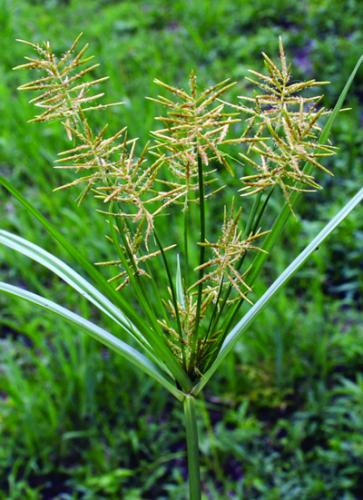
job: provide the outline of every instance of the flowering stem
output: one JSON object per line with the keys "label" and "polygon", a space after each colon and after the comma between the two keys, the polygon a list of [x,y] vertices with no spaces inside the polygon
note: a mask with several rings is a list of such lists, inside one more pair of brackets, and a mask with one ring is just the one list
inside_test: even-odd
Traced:
{"label": "flowering stem", "polygon": [[195,404],[195,397],[186,394],[183,404],[184,408],[184,417],[186,432],[188,466],[189,484],[189,500],[200,500],[201,498],[200,469],[198,433]]}
{"label": "flowering stem", "polygon": [[160,240],[154,227],[154,232],[155,240],[159,248],[167,275],[170,289],[177,322],[179,335],[180,334],[183,363],[184,369],[186,362],[185,354],[185,350],[183,340],[184,335],[181,323],[178,304],[177,297],[170,269],[167,258]]}
{"label": "flowering stem", "polygon": [[[273,187],[266,196],[263,204],[258,213],[254,215],[254,217],[251,222],[250,230],[254,233],[257,231],[259,223],[266,208],[269,200],[274,189]],[[222,343],[230,328],[238,312],[244,301],[242,298],[232,309],[229,319],[227,317],[227,324],[224,329],[224,333],[221,338]],[[245,255],[244,254],[238,267],[242,266]],[[223,306],[224,308],[224,303]]]}
{"label": "flowering stem", "polygon": [[185,269],[185,284],[186,290],[189,286],[189,279],[188,281],[189,273],[189,225],[190,223],[189,206],[187,201],[184,210],[184,247],[185,265],[184,263]]}
{"label": "flowering stem", "polygon": [[199,278],[198,293],[196,315],[195,330],[195,334],[193,340],[193,348],[192,350],[195,356],[195,346],[197,342],[198,338],[198,330],[200,321],[202,301],[203,281],[204,269],[203,265],[205,260],[205,215],[204,192],[203,172],[202,167],[202,161],[200,156],[198,153],[198,173],[199,195],[200,223],[200,245],[199,268]]}
{"label": "flowering stem", "polygon": [[[222,278],[219,290],[218,295],[216,300],[206,336],[206,340],[213,331],[218,323],[228,299],[232,289],[231,284],[228,288],[226,295],[222,301],[222,305],[219,304],[222,295],[223,289],[223,280]],[[244,232],[244,236],[247,237],[251,231],[252,226],[261,200],[262,192],[260,191],[255,199],[249,215],[245,230]],[[241,268],[244,258],[244,254],[240,260],[239,265],[239,269]]]}
{"label": "flowering stem", "polygon": [[[257,197],[252,208],[245,230],[245,234],[246,238],[251,232],[256,233],[257,229],[267,205],[273,191],[273,187],[266,196],[260,209],[261,199],[261,194]],[[235,317],[244,301],[244,299],[240,299],[231,310],[231,312],[227,318],[227,326],[223,328],[224,331],[220,338],[220,340],[212,353],[211,359],[213,359],[213,355],[218,351],[222,344]],[[230,285],[216,315],[213,314],[207,334],[208,337],[217,327],[230,295],[232,291],[232,286]],[[246,255],[245,253],[241,258],[236,269],[240,270],[243,265]],[[219,302],[220,296],[218,296],[217,304]]]}
{"label": "flowering stem", "polygon": [[258,192],[251,209],[245,229],[244,234],[245,237],[248,237],[253,225],[260,203],[262,195],[262,191],[261,191],[259,192]]}

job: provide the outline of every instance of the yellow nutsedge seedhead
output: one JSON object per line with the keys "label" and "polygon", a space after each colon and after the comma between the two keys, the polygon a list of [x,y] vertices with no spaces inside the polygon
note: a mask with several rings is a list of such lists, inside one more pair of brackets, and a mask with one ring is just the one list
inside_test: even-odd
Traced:
{"label": "yellow nutsedge seedhead", "polygon": [[[145,146],[139,155],[136,154],[137,139],[128,139],[127,128],[122,128],[111,136],[107,136],[107,124],[96,133],[90,125],[86,115],[88,111],[100,110],[117,104],[89,106],[90,101],[94,101],[102,97],[103,93],[92,94],[93,87],[107,79],[102,78],[81,82],[86,76],[90,76],[99,65],[90,63],[94,56],[85,56],[88,44],[79,49],[80,34],[62,57],[56,57],[48,42],[40,45],[24,42],[35,50],[38,58],[27,58],[27,64],[16,67],[43,71],[44,76],[21,86],[20,90],[35,91],[39,93],[31,102],[45,110],[32,121],[42,121],[59,120],[64,126],[68,137],[76,144],[60,154],[55,168],[76,172],[77,178],[57,188],[64,189],[79,185],[85,186],[79,198],[79,203],[91,192],[108,205],[107,209],[99,211],[122,220],[126,218],[135,229],[134,235],[129,242],[135,254],[135,260],[142,259],[139,255],[143,244],[148,256],[157,254],[148,252],[148,244],[154,225],[154,218],[171,203],[181,196],[181,187],[164,186],[158,177],[159,172],[164,163],[162,155],[156,159],[150,155],[149,145]],[[136,266],[138,274],[142,274],[140,268]]]}
{"label": "yellow nutsedge seedhead", "polygon": [[108,79],[108,76],[83,82],[85,75],[89,76],[100,64],[90,64],[94,57],[85,55],[88,48],[88,44],[83,45],[79,50],[79,45],[82,33],[74,41],[69,49],[59,58],[55,56],[49,43],[35,44],[21,40],[17,40],[32,47],[36,53],[37,58],[26,57],[27,63],[16,67],[13,69],[24,69],[39,70],[46,75],[21,86],[18,90],[37,91],[38,95],[29,102],[44,110],[32,120],[38,122],[56,120],[63,120],[69,137],[73,137],[69,128],[73,126],[79,121],[79,113],[82,109],[83,113],[97,109],[102,109],[120,104],[116,103],[105,105],[89,105],[103,96],[103,93],[93,93],[93,87]]}
{"label": "yellow nutsedge seedhead", "polygon": [[[228,79],[201,92],[198,92],[196,76],[192,71],[189,81],[189,87],[188,91],[173,87],[159,80],[154,81],[173,96],[169,99],[160,95],[156,98],[148,98],[162,105],[167,111],[166,116],[156,117],[165,127],[152,133],[155,140],[153,147],[156,156],[164,157],[175,180],[169,184],[176,189],[180,189],[186,196],[191,191],[198,189],[198,155],[205,166],[209,166],[213,159],[229,168],[224,153],[220,147],[229,142],[226,138],[230,127],[241,120],[236,117],[237,113],[228,113],[224,111],[224,103],[219,102],[219,98],[236,84]],[[213,182],[212,176],[215,170],[203,168],[203,173],[206,184]]]}
{"label": "yellow nutsedge seedhead", "polygon": [[[143,297],[143,278],[155,278],[151,259],[158,256],[164,261],[170,296],[153,297],[164,314],[160,317],[157,311],[153,327],[156,333],[165,332],[167,344],[186,370],[197,378],[208,364],[223,335],[222,325],[218,324],[225,305],[234,301],[250,301],[251,287],[249,283],[249,253],[263,251],[256,243],[269,232],[255,229],[249,233],[240,228],[241,209],[225,208],[221,230],[215,242],[208,240],[206,219],[209,197],[221,188],[216,165],[223,165],[231,172],[225,147],[247,143],[247,150],[240,153],[244,163],[252,170],[242,177],[242,194],[253,194],[274,186],[279,186],[288,203],[292,191],[318,190],[319,184],[305,164],[330,174],[321,161],[336,151],[330,144],[319,144],[320,121],[328,112],[319,106],[322,96],[305,97],[302,92],[327,82],[310,81],[293,84],[281,39],[278,65],[263,53],[265,74],[252,70],[247,80],[257,89],[255,97],[241,97],[242,105],[229,104],[221,99],[235,84],[228,79],[206,89],[199,89],[195,73],[191,73],[187,90],[154,80],[168,97],[161,95],[151,99],[163,107],[164,113],[156,118],[163,126],[152,133],[152,140],[141,148],[137,139],[129,137],[126,126],[113,133],[109,133],[107,124],[95,132],[88,119],[90,111],[98,111],[116,104],[103,105],[98,103],[103,94],[95,90],[106,78],[94,78],[94,72],[98,67],[86,53],[88,45],[80,46],[80,34],[61,58],[55,55],[49,43],[37,44],[26,42],[35,52],[35,57],[27,57],[27,63],[18,67],[42,72],[40,77],[21,86],[20,90],[33,91],[38,94],[31,102],[41,111],[32,121],[43,122],[59,120],[72,144],[58,156],[56,168],[75,173],[74,178],[56,189],[82,186],[79,203],[90,193],[103,204],[99,211],[107,216],[110,232],[107,237],[117,250],[117,257],[96,264],[117,268],[110,280],[119,291],[130,283],[137,288],[137,300]],[[176,247],[173,240],[164,248],[156,231],[156,217],[178,203],[184,207],[183,259],[184,275],[178,260],[177,277],[174,281],[164,253]],[[244,131],[230,138],[230,130],[239,128],[241,110],[246,115]],[[194,226],[195,205],[199,210],[197,237]],[[260,213],[267,205],[268,195]],[[234,112],[226,111],[229,105]]]}
{"label": "yellow nutsedge seedhead", "polygon": [[[213,283],[217,290],[224,279],[226,284],[230,284],[237,293],[238,297],[251,302],[246,295],[252,290],[245,281],[245,277],[248,271],[241,274],[239,270],[239,266],[243,257],[248,251],[252,250],[263,251],[253,243],[257,240],[266,235],[268,231],[261,232],[259,229],[255,234],[251,234],[244,239],[242,230],[239,227],[239,221],[241,213],[241,208],[235,213],[232,205],[231,213],[227,214],[227,208],[224,209],[224,219],[221,234],[216,243],[207,242],[203,244],[212,251],[212,258],[197,268],[198,269],[204,268],[210,271],[202,277],[201,281]],[[201,282],[200,281],[198,281],[192,285],[192,289]]]}
{"label": "yellow nutsedge seedhead", "polygon": [[320,132],[319,119],[330,112],[318,107],[323,96],[305,97],[301,95],[304,90],[328,83],[311,80],[299,83],[290,83],[291,78],[282,43],[280,37],[280,65],[275,64],[267,55],[263,53],[264,63],[268,74],[263,74],[253,70],[249,71],[255,78],[246,78],[262,92],[253,97],[239,97],[251,105],[238,106],[240,110],[248,114],[247,125],[244,135],[257,140],[249,145],[247,153],[240,153],[243,160],[255,170],[257,174],[241,177],[245,186],[241,191],[245,194],[252,194],[275,185],[281,188],[286,199],[289,200],[289,191],[307,191],[319,189],[319,185],[313,176],[306,173],[304,166],[308,164],[331,175],[330,171],[321,164],[321,159],[335,154],[335,148],[327,144],[320,144],[318,139]]}

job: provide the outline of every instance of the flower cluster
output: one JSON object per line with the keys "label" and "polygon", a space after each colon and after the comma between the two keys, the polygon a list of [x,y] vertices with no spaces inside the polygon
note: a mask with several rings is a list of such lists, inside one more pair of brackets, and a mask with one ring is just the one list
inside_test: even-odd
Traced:
{"label": "flower cluster", "polygon": [[263,251],[253,243],[258,239],[264,237],[269,231],[263,232],[259,230],[255,233],[244,236],[240,226],[241,208],[234,214],[233,206],[230,214],[226,213],[228,208],[224,207],[224,219],[220,235],[216,243],[206,242],[202,244],[207,248],[211,250],[211,258],[196,268],[197,270],[204,269],[208,271],[200,280],[193,284],[193,287],[198,286],[200,282],[207,282],[209,286],[206,293],[213,293],[216,297],[222,285],[230,285],[237,293],[237,297],[251,302],[246,295],[252,291],[250,286],[245,282],[245,277],[248,273],[248,269],[241,274],[240,270],[246,253],[252,251]]}
{"label": "flower cluster", "polygon": [[318,107],[323,96],[303,97],[302,92],[311,88],[328,83],[311,80],[299,83],[292,83],[291,78],[282,43],[280,38],[280,68],[263,52],[264,64],[268,74],[263,74],[253,70],[249,71],[255,78],[246,77],[248,81],[258,88],[258,93],[253,97],[239,96],[246,104],[235,106],[250,117],[246,120],[247,126],[243,136],[259,139],[259,142],[252,142],[248,149],[247,153],[240,153],[246,165],[251,166],[257,173],[243,176],[241,181],[245,184],[241,191],[245,194],[253,194],[257,192],[276,185],[280,187],[289,202],[289,192],[294,190],[303,191],[319,189],[320,187],[314,176],[307,172],[305,166],[309,164],[331,175],[330,171],[322,165],[321,159],[335,154],[335,148],[328,144],[319,143],[320,128],[319,119],[330,111]]}
{"label": "flower cluster", "polygon": [[194,201],[198,199],[198,156],[204,165],[203,173],[205,186],[215,183],[215,171],[211,165],[214,160],[230,169],[223,149],[224,145],[239,141],[239,139],[227,139],[227,135],[231,126],[240,122],[238,114],[224,111],[225,105],[218,99],[236,84],[228,79],[199,93],[198,91],[196,75],[193,71],[190,76],[188,92],[182,89],[171,86],[159,80],[154,81],[174,97],[169,99],[160,95],[156,98],[148,98],[166,108],[166,116],[159,116],[155,118],[162,123],[164,128],[152,132],[154,139],[153,149],[157,157],[166,159],[172,179],[168,184],[174,189],[181,193],[188,202],[193,201],[191,197],[192,193],[196,193]]}
{"label": "flower cluster", "polygon": [[[143,149],[140,155],[136,154],[137,139],[128,139],[126,127],[107,137],[108,125],[96,133],[91,126],[87,117],[88,111],[98,111],[121,103],[89,105],[103,96],[103,93],[94,93],[93,88],[108,78],[98,78],[83,82],[84,77],[91,75],[99,65],[90,63],[94,56],[86,56],[88,43],[79,49],[80,34],[62,57],[57,58],[48,42],[41,44],[35,44],[23,41],[35,50],[37,58],[25,58],[29,61],[15,69],[32,69],[41,71],[47,75],[21,86],[20,90],[37,91],[38,95],[30,101],[44,110],[31,121],[40,122],[58,120],[64,125],[68,138],[75,143],[73,147],[59,154],[59,158],[56,163],[56,168],[75,171],[77,175],[76,179],[57,188],[63,189],[79,185],[85,186],[79,197],[80,202],[91,192],[105,203],[108,208],[100,211],[117,218],[122,227],[120,233],[129,235],[123,242],[125,257],[137,276],[147,274],[138,264],[159,252],[147,252],[149,239],[153,229],[154,219],[162,210],[179,196],[178,190],[161,190],[158,175],[164,158],[151,159],[148,144]],[[123,272],[118,272],[115,278],[124,277]],[[110,265],[117,265],[114,260],[109,261]],[[129,281],[124,279],[121,285]],[[131,262],[130,255],[135,255]]]}

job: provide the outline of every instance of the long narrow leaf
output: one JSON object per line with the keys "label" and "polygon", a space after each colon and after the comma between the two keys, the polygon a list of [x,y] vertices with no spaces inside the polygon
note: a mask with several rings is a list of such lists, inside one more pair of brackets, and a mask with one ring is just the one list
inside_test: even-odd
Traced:
{"label": "long narrow leaf", "polygon": [[178,303],[179,303],[184,310],[185,307],[185,300],[182,281],[182,277],[180,259],[179,253],[177,256],[177,260],[176,281],[176,294]]}
{"label": "long narrow leaf", "polygon": [[44,309],[48,310],[57,315],[64,318],[70,322],[79,326],[86,330],[89,335],[120,355],[148,375],[158,382],[170,392],[179,400],[183,400],[183,395],[163,373],[145,356],[137,350],[116,337],[107,331],[86,319],[63,307],[43,297],[28,291],[4,282],[0,282],[0,291],[10,295],[18,297],[29,302],[37,305]]}
{"label": "long narrow leaf", "polygon": [[30,258],[53,272],[104,313],[112,319],[125,330],[145,345],[145,341],[142,335],[127,317],[110,301],[91,284],[67,264],[57,257],[31,242],[21,237],[4,230],[0,230],[0,244],[5,246]]}
{"label": "long narrow leaf", "polygon": [[135,338],[153,361],[168,373],[166,366],[154,355],[152,347],[135,326],[123,313],[96,288],[67,264],[52,254],[31,242],[21,237],[4,230],[0,230],[0,243],[26,256],[50,270],[74,289],[81,295],[114,321],[128,334]]}
{"label": "long narrow leaf", "polygon": [[336,215],[298,256],[281,274],[256,303],[250,309],[240,321],[238,322],[227,336],[217,357],[212,365],[194,388],[192,394],[198,394],[206,384],[227,356],[233,349],[243,334],[270,300],[271,300],[281,287],[286,284],[315,250],[330,234],[349,214],[363,199],[363,187]]}
{"label": "long narrow leaf", "polygon": [[[104,278],[86,258],[70,243],[63,236],[32,204],[28,202],[16,188],[4,177],[0,176],[0,184],[16,198],[26,209],[26,210],[40,222],[55,241],[60,244],[93,280],[106,296],[119,306],[126,316],[130,318],[135,325],[142,333],[145,338],[150,332],[150,328],[147,322],[142,319],[135,309],[114,290]],[[191,386],[190,380],[185,372],[175,359],[172,353],[166,344],[164,345],[158,345],[162,350],[163,358],[168,368],[173,375],[179,382],[185,390],[189,390]]]}
{"label": "long narrow leaf", "polygon": [[0,175],[0,184],[19,201],[24,208],[34,217],[39,221],[54,240],[80,265],[83,270],[94,282],[101,291],[110,299],[121,308],[124,313],[131,318],[137,327],[142,331],[148,328],[148,325],[143,323],[140,318],[124,299],[113,288],[105,279],[101,273],[79,252],[75,246],[68,242],[66,238],[29,202],[22,195],[8,180]]}

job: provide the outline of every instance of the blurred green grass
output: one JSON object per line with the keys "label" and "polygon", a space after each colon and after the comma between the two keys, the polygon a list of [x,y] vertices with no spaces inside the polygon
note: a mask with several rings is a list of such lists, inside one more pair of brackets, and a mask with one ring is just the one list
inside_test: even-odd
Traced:
{"label": "blurred green grass", "polygon": [[[282,34],[296,77],[331,80],[324,104],[331,107],[363,48],[361,1],[357,0],[309,1],[226,0],[217,2],[200,1],[48,1],[0,0],[0,26],[3,49],[0,54],[0,170],[48,217],[95,262],[108,255],[102,219],[95,214],[92,202],[76,208],[74,191],[51,194],[61,175],[50,167],[56,154],[67,146],[60,127],[26,124],[33,112],[25,97],[15,90],[25,76],[11,70],[27,52],[15,39],[51,40],[61,52],[81,30],[100,64],[100,74],[111,76],[106,85],[107,101],[122,100],[126,104],[108,115],[111,129],[127,123],[131,134],[145,140],[158,108],[144,96],[155,95],[154,76],[173,84],[184,85],[191,69],[196,69],[202,84],[211,84],[229,77],[238,80],[235,96],[247,90],[243,79],[248,68],[260,69],[260,51],[276,52],[278,35]],[[205,438],[202,443],[203,481],[210,498],[255,498],[270,499],[359,498],[363,483],[362,285],[363,224],[361,211],[356,210],[328,242],[257,323],[206,393],[207,416],[200,422]],[[128,498],[184,498],[185,463],[183,452],[183,430],[179,413],[165,393],[73,328],[22,303],[0,297],[0,498],[22,499],[59,498]],[[363,182],[362,82],[361,72],[348,99],[352,110],[342,114],[332,136],[340,151],[332,167],[336,176],[326,181],[324,192],[307,197],[301,206],[301,219],[290,224],[283,243],[264,275],[268,282],[317,231],[317,224],[327,220]],[[1,279],[20,284],[54,298],[85,315],[98,318],[95,313],[46,271],[0,248]],[[55,250],[40,227],[21,210],[13,200],[0,191],[1,225],[49,249]]]}

